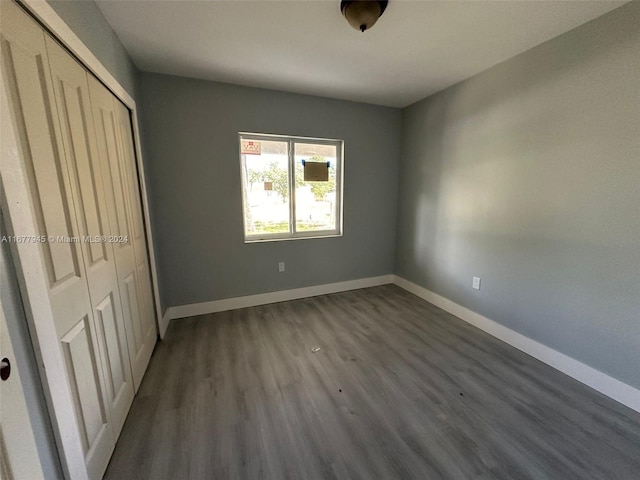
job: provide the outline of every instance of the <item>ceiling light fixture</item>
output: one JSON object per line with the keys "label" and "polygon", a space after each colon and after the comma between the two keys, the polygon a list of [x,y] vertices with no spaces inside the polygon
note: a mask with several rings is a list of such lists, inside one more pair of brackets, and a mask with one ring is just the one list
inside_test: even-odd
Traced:
{"label": "ceiling light fixture", "polygon": [[371,28],[386,9],[389,0],[342,0],[340,6],[341,12],[353,28],[362,32]]}

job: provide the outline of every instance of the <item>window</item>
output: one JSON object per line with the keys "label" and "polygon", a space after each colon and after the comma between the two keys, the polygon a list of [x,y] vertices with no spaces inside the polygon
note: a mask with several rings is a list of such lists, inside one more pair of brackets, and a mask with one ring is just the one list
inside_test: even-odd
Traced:
{"label": "window", "polygon": [[243,200],[245,242],[317,237],[338,236],[342,234],[342,165],[343,141],[337,140],[241,133],[239,137]]}

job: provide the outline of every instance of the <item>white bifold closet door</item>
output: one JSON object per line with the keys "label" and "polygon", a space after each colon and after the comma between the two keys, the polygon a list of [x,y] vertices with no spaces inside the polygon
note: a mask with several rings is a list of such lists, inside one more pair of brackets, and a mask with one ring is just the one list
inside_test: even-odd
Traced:
{"label": "white bifold closet door", "polygon": [[3,113],[9,111],[17,152],[3,153],[2,180],[14,234],[38,236],[38,242],[16,243],[17,259],[24,276],[23,292],[37,355],[42,359],[46,393],[66,474],[71,478],[101,479],[154,348],[156,335],[146,243],[142,219],[129,112],[126,107],[13,2],[0,1],[0,26],[2,49],[2,75]]}
{"label": "white bifold closet door", "polygon": [[89,81],[94,121],[97,135],[110,224],[109,230],[127,241],[113,243],[118,278],[127,333],[128,346],[135,384],[137,390],[156,342],[156,335],[147,251],[142,219],[142,214],[137,179],[129,113],[126,107],[113,96],[110,91],[91,75]]}
{"label": "white bifold closet door", "polygon": [[48,36],[46,40],[62,137],[80,236],[88,240],[81,243],[84,263],[93,312],[98,344],[104,362],[105,392],[115,436],[119,434],[134,396],[133,382],[114,253],[114,246],[119,237],[112,238],[104,186],[102,179],[101,168],[91,111],[87,72],[60,46]]}

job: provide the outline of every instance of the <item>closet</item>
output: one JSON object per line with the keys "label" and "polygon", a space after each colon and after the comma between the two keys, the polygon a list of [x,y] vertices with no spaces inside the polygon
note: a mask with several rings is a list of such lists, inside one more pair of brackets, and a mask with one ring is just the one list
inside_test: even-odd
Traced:
{"label": "closet", "polygon": [[65,474],[71,478],[99,479],[103,475],[154,348],[157,337],[153,299],[130,114],[127,108],[14,2],[1,1],[0,26],[2,49],[2,144],[13,143],[17,148],[2,147],[2,180],[13,236],[19,267],[25,276],[21,287],[37,356],[40,360],[52,420]]}

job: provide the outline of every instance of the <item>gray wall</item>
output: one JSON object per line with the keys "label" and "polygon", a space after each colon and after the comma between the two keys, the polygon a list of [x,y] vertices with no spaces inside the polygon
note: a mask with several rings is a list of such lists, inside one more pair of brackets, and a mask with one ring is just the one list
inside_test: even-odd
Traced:
{"label": "gray wall", "polygon": [[[403,110],[396,262],[395,273],[640,389],[640,178],[640,2],[633,2]],[[482,277],[482,290],[471,290],[472,275]]]}
{"label": "gray wall", "polygon": [[[152,220],[156,244],[162,300],[165,307],[388,274],[393,272],[401,110],[355,103],[148,73],[140,76],[147,178],[151,186]],[[345,140],[344,205],[344,237],[244,244],[243,233],[238,131],[336,138]],[[277,261],[286,261],[286,272],[278,274]]]}
{"label": "gray wall", "polygon": [[95,3],[91,0],[47,0],[47,2],[118,81],[135,100],[137,91],[137,69],[118,38]]}

